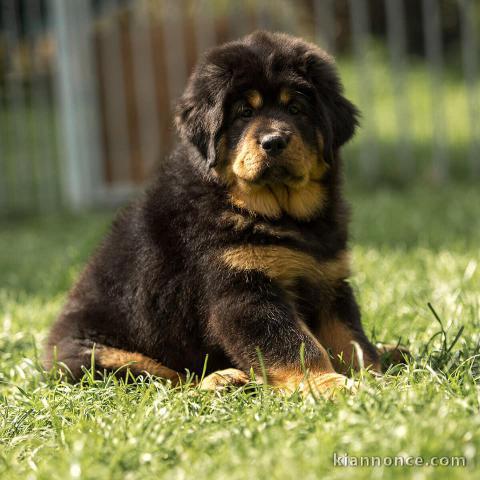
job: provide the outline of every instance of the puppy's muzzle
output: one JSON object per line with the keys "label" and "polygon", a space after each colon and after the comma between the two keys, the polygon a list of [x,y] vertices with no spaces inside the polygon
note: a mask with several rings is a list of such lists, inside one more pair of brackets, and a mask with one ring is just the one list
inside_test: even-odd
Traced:
{"label": "puppy's muzzle", "polygon": [[296,175],[291,169],[286,166],[282,164],[274,164],[267,167],[263,170],[261,175],[257,182],[258,183],[266,184],[287,183],[292,183],[300,182],[303,178],[303,177]]}
{"label": "puppy's muzzle", "polygon": [[292,170],[292,166],[288,164],[288,160],[282,156],[290,142],[291,133],[283,131],[275,131],[262,134],[258,140],[258,142],[265,156],[265,160],[256,182],[261,184],[270,183],[275,183],[287,181],[295,181],[300,179]]}
{"label": "puppy's muzzle", "polygon": [[272,157],[279,155],[286,148],[288,144],[290,139],[290,134],[283,132],[276,132],[274,133],[269,133],[262,136],[260,140],[260,144],[265,153]]}

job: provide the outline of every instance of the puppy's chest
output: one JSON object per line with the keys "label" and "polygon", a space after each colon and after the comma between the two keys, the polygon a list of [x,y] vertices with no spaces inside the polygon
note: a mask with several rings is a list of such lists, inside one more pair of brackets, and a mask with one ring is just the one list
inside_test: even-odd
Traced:
{"label": "puppy's chest", "polygon": [[307,284],[312,287],[327,288],[332,287],[341,280],[347,278],[349,274],[349,260],[347,251],[341,250],[331,257],[323,258],[316,254],[315,243],[311,236],[292,226],[270,224],[266,222],[254,221],[249,222],[245,217],[232,218],[234,222],[231,228],[236,234],[237,242],[233,245],[226,246],[220,253],[221,262],[230,269],[247,272],[258,271],[277,283],[290,293],[296,294],[298,285]]}

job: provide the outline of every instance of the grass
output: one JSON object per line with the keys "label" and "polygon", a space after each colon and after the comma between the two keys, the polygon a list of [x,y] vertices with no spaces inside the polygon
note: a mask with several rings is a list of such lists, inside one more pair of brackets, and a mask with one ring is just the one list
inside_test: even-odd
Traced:
{"label": "grass", "polygon": [[[323,400],[307,402],[295,396],[286,399],[266,389],[240,390],[217,396],[189,388],[177,391],[159,381],[143,381],[127,386],[110,377],[97,382],[87,376],[81,385],[65,385],[41,373],[35,358],[48,328],[60,310],[67,291],[111,219],[110,213],[95,213],[73,217],[54,217],[5,223],[0,230],[0,479],[122,478],[234,479],[347,478],[478,478],[477,457],[480,448],[479,377],[480,270],[479,265],[480,224],[478,187],[454,185],[435,190],[416,187],[406,190],[352,191],[350,196],[354,208],[353,249],[355,273],[353,281],[362,306],[367,332],[377,340],[394,341],[400,339],[412,349],[416,359],[409,366],[393,370],[380,381],[365,377],[358,395],[342,397],[335,403]],[[433,457],[464,456],[467,467],[403,467],[349,468],[332,466],[334,451],[337,455],[422,456],[426,462]],[[431,302],[438,320],[426,304]]]}

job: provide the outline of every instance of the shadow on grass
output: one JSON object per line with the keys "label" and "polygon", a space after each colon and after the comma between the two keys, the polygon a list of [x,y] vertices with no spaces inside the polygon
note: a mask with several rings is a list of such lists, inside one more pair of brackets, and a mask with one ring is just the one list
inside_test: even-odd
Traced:
{"label": "shadow on grass", "polygon": [[433,186],[416,182],[415,186],[398,188],[373,187],[369,189],[350,183],[347,189],[347,196],[352,209],[352,244],[367,247],[405,249],[426,248],[433,251],[446,250],[460,251],[477,250],[480,243],[480,217],[479,213],[480,197],[480,190],[477,185],[464,182],[452,184]]}

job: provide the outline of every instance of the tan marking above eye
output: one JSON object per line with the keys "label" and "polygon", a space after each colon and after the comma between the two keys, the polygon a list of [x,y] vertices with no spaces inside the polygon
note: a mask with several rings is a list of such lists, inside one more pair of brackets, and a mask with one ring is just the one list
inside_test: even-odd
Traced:
{"label": "tan marking above eye", "polygon": [[257,110],[261,108],[263,104],[263,99],[260,93],[256,90],[250,90],[246,92],[245,96],[249,103],[251,107]]}
{"label": "tan marking above eye", "polygon": [[288,88],[282,88],[280,92],[279,99],[280,103],[286,105],[291,101],[292,97],[292,93],[290,89]]}

